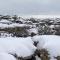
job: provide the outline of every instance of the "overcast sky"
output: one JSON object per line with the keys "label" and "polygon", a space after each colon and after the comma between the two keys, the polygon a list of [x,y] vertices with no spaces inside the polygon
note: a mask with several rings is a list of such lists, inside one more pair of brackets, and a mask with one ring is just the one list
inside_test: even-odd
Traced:
{"label": "overcast sky", "polygon": [[29,15],[33,15],[31,14],[35,15],[37,15],[41,14],[39,15],[44,14],[42,15],[47,14],[60,14],[60,0],[0,0],[0,14],[15,14],[19,15],[17,14],[26,15],[24,14]]}

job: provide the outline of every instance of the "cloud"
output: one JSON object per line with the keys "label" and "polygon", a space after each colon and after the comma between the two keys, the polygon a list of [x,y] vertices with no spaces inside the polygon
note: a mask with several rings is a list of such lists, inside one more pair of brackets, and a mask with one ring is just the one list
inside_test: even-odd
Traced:
{"label": "cloud", "polygon": [[49,13],[53,14],[54,12],[54,14],[60,12],[60,0],[0,0],[0,14],[51,14]]}

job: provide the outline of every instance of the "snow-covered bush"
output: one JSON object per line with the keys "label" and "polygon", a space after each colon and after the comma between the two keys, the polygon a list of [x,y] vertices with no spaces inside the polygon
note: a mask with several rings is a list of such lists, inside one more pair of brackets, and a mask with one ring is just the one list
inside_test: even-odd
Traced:
{"label": "snow-covered bush", "polygon": [[17,60],[14,58],[15,57],[9,54],[4,52],[0,52],[0,60]]}
{"label": "snow-covered bush", "polygon": [[36,54],[41,60],[50,60],[49,54],[47,50],[45,49],[40,49],[42,50],[38,50],[37,49]]}
{"label": "snow-covered bush", "polygon": [[9,37],[5,38],[0,38],[0,54],[1,52],[4,53],[4,52],[13,56],[17,59],[21,58],[22,57],[24,59],[30,59],[34,56],[34,52],[35,52],[37,48],[34,46],[34,42],[32,41],[31,37],[25,38],[20,38],[14,37],[16,38],[12,37]]}
{"label": "snow-covered bush", "polygon": [[41,36],[42,35],[33,37],[33,41],[38,41],[39,43],[37,45],[38,50],[46,49],[46,52],[47,50],[50,58],[50,59],[55,57],[60,56],[60,47],[59,49],[60,43],[60,36],[52,35],[43,35]]}

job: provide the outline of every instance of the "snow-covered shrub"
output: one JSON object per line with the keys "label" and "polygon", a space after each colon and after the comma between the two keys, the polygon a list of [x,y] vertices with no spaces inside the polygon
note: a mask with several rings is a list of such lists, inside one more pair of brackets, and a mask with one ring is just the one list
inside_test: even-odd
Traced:
{"label": "snow-covered shrub", "polygon": [[56,56],[58,57],[53,57],[57,60],[60,60],[60,56]]}
{"label": "snow-covered shrub", "polygon": [[37,34],[42,35],[53,35],[52,30],[49,25],[45,25],[47,24],[43,25],[44,26],[40,25],[38,28],[38,32],[40,33]]}
{"label": "snow-covered shrub", "polygon": [[13,35],[13,36],[20,37],[25,37],[29,36],[28,33],[27,29],[24,27],[14,27],[12,28],[13,27],[9,28],[0,29],[0,31],[4,31],[10,33],[14,34]]}
{"label": "snow-covered shrub", "polygon": [[31,38],[31,37],[26,38],[22,38],[12,37],[9,37],[5,38],[0,38],[0,54],[1,52],[4,53],[4,52],[13,56],[17,59],[30,59],[35,58],[34,53],[35,52],[37,48],[33,45],[34,43]]}
{"label": "snow-covered shrub", "polygon": [[34,23],[37,23],[38,21],[34,18],[33,18],[28,19]]}
{"label": "snow-covered shrub", "polygon": [[32,37],[36,35],[33,31],[31,34],[31,38]]}
{"label": "snow-covered shrub", "polygon": [[11,17],[12,16],[8,15],[3,16],[3,14],[0,18],[2,19],[6,19],[7,20],[11,19]]}
{"label": "snow-covered shrub", "polygon": [[47,50],[46,49],[43,49],[39,50],[40,52],[39,51],[40,55],[41,60],[50,60],[49,54]]}
{"label": "snow-covered shrub", "polygon": [[50,60],[49,54],[47,50],[45,49],[37,49],[35,53],[41,60]]}
{"label": "snow-covered shrub", "polygon": [[60,50],[59,45],[60,47],[60,36],[52,35],[39,35],[41,36],[37,36],[33,37],[33,41],[38,41],[39,43],[38,42],[37,47],[40,51],[42,49],[46,49],[46,51],[48,51],[50,59],[55,57],[60,56]]}
{"label": "snow-covered shrub", "polygon": [[9,54],[4,52],[0,52],[0,60],[17,60],[14,58],[15,57]]}
{"label": "snow-covered shrub", "polygon": [[12,22],[14,22],[19,18],[17,17],[19,16],[15,15],[11,18],[15,20]]}

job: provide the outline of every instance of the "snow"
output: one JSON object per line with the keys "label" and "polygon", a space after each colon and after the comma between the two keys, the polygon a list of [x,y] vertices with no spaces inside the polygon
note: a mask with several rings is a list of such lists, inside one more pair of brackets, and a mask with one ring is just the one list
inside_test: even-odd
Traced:
{"label": "snow", "polygon": [[[33,23],[30,21],[28,19],[33,18],[35,18],[36,22],[38,20],[44,20],[45,19],[46,21],[47,18],[53,20],[49,22],[54,22],[55,23],[59,22],[59,19],[57,18],[60,18],[60,16],[58,16],[50,15],[52,16],[48,15],[30,15],[26,16],[27,15],[20,17],[21,18],[16,20],[16,21],[20,21],[23,23],[21,24],[16,22],[12,22],[14,21],[14,18],[13,20],[11,16],[11,20],[1,19],[0,22],[0,29],[8,28],[21,27],[27,27],[28,33],[30,33],[31,36],[31,33],[34,33],[38,36],[24,38],[22,37],[17,38],[19,37],[11,37],[12,34],[10,34],[7,32],[1,31],[0,34],[1,35],[0,38],[0,60],[16,60],[14,56],[13,55],[15,54],[19,57],[24,57],[22,58],[27,57],[31,57],[34,53],[36,49],[46,49],[48,51],[49,55],[49,56],[51,59],[49,60],[58,60],[55,58],[54,57],[60,56],[60,36],[52,35],[38,35],[38,30],[41,29],[39,24],[40,23],[44,23],[41,21],[39,21],[39,23],[35,22],[37,23]],[[55,25],[57,26],[53,25],[48,26],[51,28],[51,32],[54,32],[54,30],[52,30],[54,27],[59,28],[59,25]],[[33,45],[34,43],[34,41],[38,41],[37,47]],[[36,60],[41,60],[40,57],[36,56],[35,55]],[[36,24],[39,25],[37,28],[36,25]],[[29,18],[27,19],[23,19],[25,18]],[[44,28],[44,27],[45,26],[41,27]],[[58,21],[53,21],[56,20]]]}
{"label": "snow", "polygon": [[43,19],[48,18],[60,18],[60,15],[19,15],[22,17],[26,19],[27,18],[39,18]]}
{"label": "snow", "polygon": [[32,28],[27,31],[31,34],[32,33],[38,34],[38,32],[37,28]]}
{"label": "snow", "polygon": [[[3,59],[7,60],[7,56],[8,58],[8,60],[10,59],[11,60],[15,60],[13,56],[10,55],[13,54],[17,54],[18,57],[23,57],[32,56],[30,55],[34,54],[35,50],[38,49],[46,49],[48,51],[49,55],[51,58],[50,60],[56,60],[54,57],[60,56],[60,47],[59,49],[60,45],[60,36],[52,35],[38,35],[31,38],[31,37],[24,38],[20,37],[19,38],[17,37],[7,37],[5,38],[1,37],[0,40],[0,60],[5,60]],[[33,45],[34,41],[38,41],[39,43],[37,45],[37,47],[36,47]],[[37,56],[36,56],[36,60],[42,60]],[[2,57],[1,58],[1,56],[2,56]]]}
{"label": "snow", "polygon": [[34,56],[36,57],[36,60],[41,60],[38,56]]}
{"label": "snow", "polygon": [[6,28],[17,27],[24,27],[29,25],[23,24],[15,23],[11,24],[7,25],[9,24],[4,24],[0,23],[0,27],[1,29]]}
{"label": "snow", "polygon": [[[0,52],[3,52],[13,54],[17,54],[17,56],[22,57],[26,57],[31,55],[35,53],[33,52],[37,49],[36,48],[33,44],[33,42],[31,38],[30,37],[26,38],[19,38],[13,37],[15,38],[11,37],[6,37],[8,38],[0,38]],[[27,55],[27,53],[28,53],[28,54]]]}
{"label": "snow", "polygon": [[1,31],[0,34],[1,35],[0,38],[3,37],[9,37],[13,36],[13,34],[9,34],[8,32]]}
{"label": "snow", "polygon": [[49,60],[56,60],[58,59],[52,58]]}
{"label": "snow", "polygon": [[24,24],[14,23],[7,26],[10,27],[23,27],[28,25]]}
{"label": "snow", "polygon": [[12,55],[5,53],[1,53],[0,51],[0,60],[16,60]]}
{"label": "snow", "polygon": [[10,23],[11,21],[4,19],[3,18],[0,22],[1,23]]}
{"label": "snow", "polygon": [[38,36],[35,36],[31,39],[34,41],[39,42],[37,45],[38,50],[39,49],[42,49],[43,45],[44,47],[45,41],[44,42],[45,38],[44,39],[42,34],[42,36],[36,35]]}
{"label": "snow", "polygon": [[0,28],[4,29],[2,28],[8,28],[8,26],[9,25],[5,24],[0,23]]}
{"label": "snow", "polygon": [[52,35],[42,35],[40,36],[35,36],[33,37],[33,41],[39,41],[38,45],[37,46],[38,49],[46,49],[50,55],[50,57],[55,57],[60,56],[60,36]]}
{"label": "snow", "polygon": [[54,29],[54,25],[53,25],[48,26],[52,29],[53,27]]}

